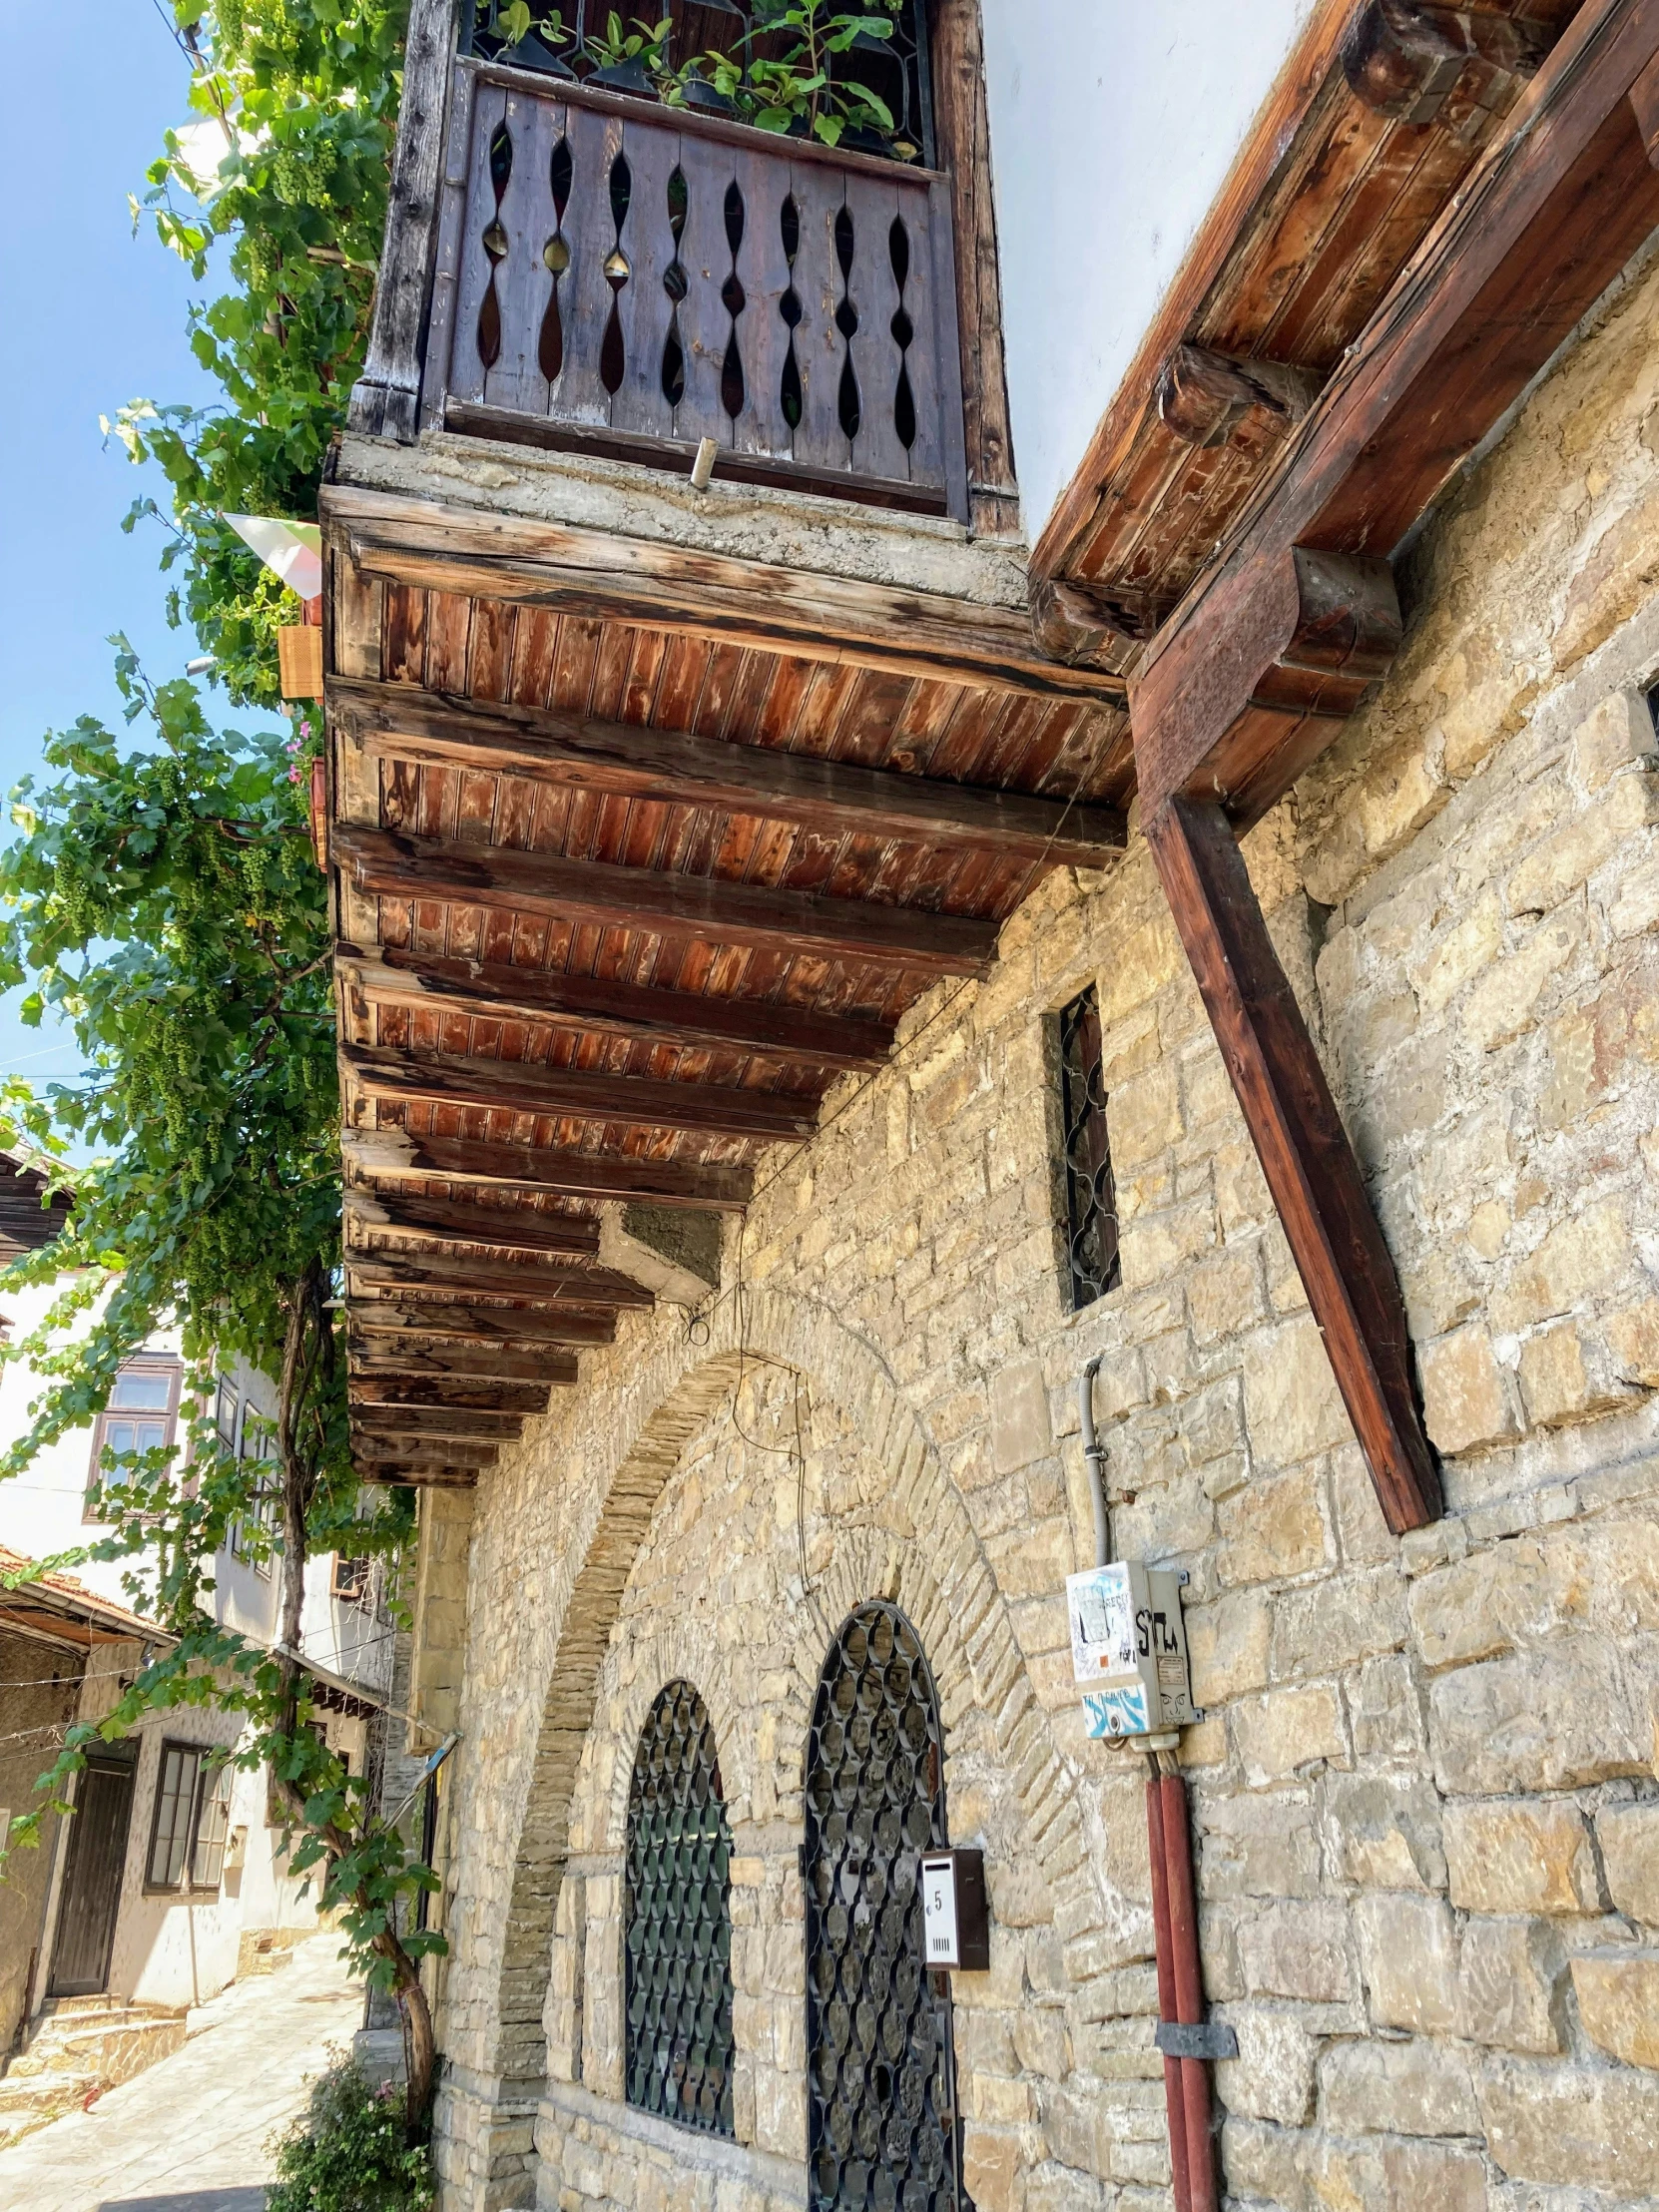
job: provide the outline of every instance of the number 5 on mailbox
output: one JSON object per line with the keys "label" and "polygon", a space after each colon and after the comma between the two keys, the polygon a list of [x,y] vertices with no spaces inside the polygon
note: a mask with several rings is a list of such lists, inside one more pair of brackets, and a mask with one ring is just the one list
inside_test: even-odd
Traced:
{"label": "number 5 on mailbox", "polygon": [[924,1854],[921,1863],[926,1963],[930,1969],[988,1971],[988,1920],[982,1852],[974,1848]]}

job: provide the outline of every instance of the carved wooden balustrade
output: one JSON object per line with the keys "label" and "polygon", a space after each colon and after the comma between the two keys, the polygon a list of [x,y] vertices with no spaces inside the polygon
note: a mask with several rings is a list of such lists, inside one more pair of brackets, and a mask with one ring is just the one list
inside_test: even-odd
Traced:
{"label": "carved wooden balustrade", "polygon": [[456,62],[448,119],[437,261],[423,382],[423,420],[453,429],[684,467],[705,437],[718,442],[722,476],[794,486],[966,519],[967,499],[949,200],[941,175],[522,73],[466,58]]}

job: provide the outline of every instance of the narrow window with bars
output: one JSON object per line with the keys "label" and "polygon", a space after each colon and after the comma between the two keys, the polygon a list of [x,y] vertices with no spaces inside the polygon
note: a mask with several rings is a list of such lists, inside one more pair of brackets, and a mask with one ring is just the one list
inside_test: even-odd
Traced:
{"label": "narrow window with bars", "polygon": [[632,1778],[627,1823],[624,1928],[627,2101],[638,2108],[717,2135],[733,2136],[734,1998],[729,1902],[732,1844],[713,1729],[698,1691],[682,1679],[661,1690],[642,1732]]}
{"label": "narrow window with bars", "polygon": [[1058,1018],[1059,1074],[1066,1203],[1067,1269],[1072,1310],[1080,1310],[1115,1288],[1120,1280],[1117,1218],[1108,1136],[1098,995],[1092,984],[1063,1008]]}

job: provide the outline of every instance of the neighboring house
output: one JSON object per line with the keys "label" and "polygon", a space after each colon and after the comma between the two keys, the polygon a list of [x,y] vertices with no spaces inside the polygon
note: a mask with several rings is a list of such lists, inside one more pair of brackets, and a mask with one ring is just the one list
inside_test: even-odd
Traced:
{"label": "neighboring house", "polygon": [[[317,1926],[313,1880],[288,1873],[267,1775],[215,1761],[243,1732],[237,1714],[190,1706],[149,1718],[124,1741],[99,1750],[73,1789],[74,1817],[47,1820],[42,1850],[15,1856],[15,1882],[0,1889],[0,2057],[63,2008],[65,2001],[105,1998],[122,2012],[172,2016],[216,1993],[240,1972],[280,1962],[288,1944]],[[26,1809],[70,1722],[99,1720],[166,1637],[131,1610],[120,1562],[95,1562],[0,1595],[0,1801],[12,1814]],[[98,1538],[105,1454],[184,1444],[183,1369],[174,1339],[163,1334],[124,1365],[98,1422],[49,1446],[17,1480],[0,1485],[0,1575]],[[352,1771],[379,1789],[397,1634],[386,1606],[384,1567],[363,1557],[327,1555],[307,1562],[302,1641],[321,1733]],[[278,1565],[240,1527],[213,1562],[216,1618],[267,1649],[277,1640]],[[219,1378],[213,1415],[232,1450],[261,1457],[275,1409],[273,1385],[240,1366]],[[0,1369],[0,1439],[21,1434],[41,1379],[22,1364]],[[48,2104],[24,2094],[28,2072],[0,2085],[0,2130],[52,2116]],[[16,1336],[33,1329],[55,1294],[32,1289],[11,1294],[8,1319]]]}
{"label": "neighboring house", "polygon": [[[370,355],[320,495],[353,1433],[362,1466],[423,1487],[409,1710],[461,1736],[449,1770],[436,2144],[445,2212],[747,2206],[758,2212],[1210,2212],[1216,2205],[1625,2212],[1659,2203],[1659,11],[1642,0],[904,0],[894,42],[855,48],[897,125],[825,144],[751,128],[702,75],[675,105],[604,52],[605,0],[513,39],[503,9],[415,0]],[[669,56],[776,54],[763,12],[667,0]]]}

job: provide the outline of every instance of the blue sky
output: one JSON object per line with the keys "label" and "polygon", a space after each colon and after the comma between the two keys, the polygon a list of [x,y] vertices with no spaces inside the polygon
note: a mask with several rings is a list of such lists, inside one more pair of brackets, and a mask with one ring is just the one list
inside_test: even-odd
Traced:
{"label": "blue sky", "polygon": [[[188,632],[167,629],[159,525],[122,535],[120,518],[145,484],[116,442],[105,451],[98,417],[134,397],[202,402],[213,392],[187,347],[188,273],[143,226],[135,240],[126,195],[137,192],[168,128],[187,121],[187,65],[152,0],[97,0],[77,15],[0,0],[0,80],[13,90],[7,113],[8,171],[21,184],[0,233],[0,791],[39,765],[42,734],[90,712],[114,720],[118,710],[106,637],[124,629],[155,674],[176,675],[198,649]],[[74,1073],[74,1049],[18,1022],[12,1002],[0,997],[0,1073],[42,1078]]]}

